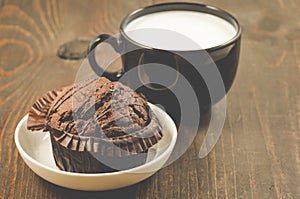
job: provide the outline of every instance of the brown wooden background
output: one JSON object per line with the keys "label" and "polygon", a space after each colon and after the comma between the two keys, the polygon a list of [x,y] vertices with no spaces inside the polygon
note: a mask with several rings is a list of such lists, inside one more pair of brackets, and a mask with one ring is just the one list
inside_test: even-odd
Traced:
{"label": "brown wooden background", "polygon": [[205,159],[198,159],[197,154],[205,131],[201,129],[195,142],[181,158],[170,166],[161,170],[154,176],[136,185],[119,190],[103,192],[83,192],[65,189],[46,182],[32,172],[25,164],[17,152],[13,139],[14,130],[19,120],[24,116],[35,99],[46,91],[72,83],[81,61],[70,61],[59,59],[56,54],[60,45],[73,39],[82,38],[89,40],[99,33],[117,33],[121,19],[130,12],[140,7],[160,2],[155,0],[96,0],[92,1],[58,0],[48,1],[36,0],[30,1],[12,0],[8,1],[0,0],[0,154],[0,198],[121,198],[235,198],[300,198],[300,65],[300,0],[242,0],[204,0],[200,2],[223,8],[237,17],[243,27],[243,36],[241,58],[237,78],[228,96],[227,116],[222,135],[214,149]]}

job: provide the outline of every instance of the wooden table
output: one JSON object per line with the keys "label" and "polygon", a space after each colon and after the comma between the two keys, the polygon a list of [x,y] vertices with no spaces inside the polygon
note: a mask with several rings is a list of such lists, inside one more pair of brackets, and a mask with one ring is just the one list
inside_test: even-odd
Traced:
{"label": "wooden table", "polygon": [[14,130],[18,122],[26,113],[33,102],[41,95],[51,89],[67,85],[73,82],[81,60],[74,61],[59,59],[56,52],[63,43],[79,38],[89,40],[99,33],[107,33],[114,34],[118,32],[119,23],[126,14],[140,7],[160,2],[155,0],[109,0],[87,1],[60,0],[47,1],[37,0],[33,1],[1,0],[0,5],[0,146],[0,198],[142,198],[268,198],[300,198],[300,11],[300,1],[292,0],[287,1],[279,0],[238,1],[230,0],[219,1],[215,0],[203,0],[198,2],[210,4],[225,9],[237,17],[243,27],[243,37],[240,63],[237,77],[227,99],[227,116],[221,137],[211,153],[205,159],[198,159],[197,156],[205,131],[200,129],[195,142],[181,158],[168,167],[161,170],[152,177],[138,184],[118,190],[101,192],[84,192],[65,189],[47,182],[36,175],[27,167],[19,155],[13,140]]}

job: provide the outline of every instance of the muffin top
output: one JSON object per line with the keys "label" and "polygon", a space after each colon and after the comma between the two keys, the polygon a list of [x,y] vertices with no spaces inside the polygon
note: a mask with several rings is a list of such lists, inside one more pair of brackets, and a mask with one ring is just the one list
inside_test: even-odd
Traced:
{"label": "muffin top", "polygon": [[150,108],[146,99],[142,94],[138,94],[128,87],[118,82],[112,82],[102,77],[97,79],[89,79],[63,88],[59,91],[51,91],[34,103],[29,112],[27,128],[30,130],[40,130],[49,131],[56,141],[62,145],[73,150],[82,151],[90,151],[113,154],[118,153],[118,156],[131,153],[138,153],[143,152],[158,142],[162,137],[160,124],[155,115]]}

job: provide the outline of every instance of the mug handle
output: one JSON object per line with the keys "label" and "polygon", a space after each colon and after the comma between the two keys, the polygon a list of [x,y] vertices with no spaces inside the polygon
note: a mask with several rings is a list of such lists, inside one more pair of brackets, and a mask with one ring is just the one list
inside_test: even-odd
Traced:
{"label": "mug handle", "polygon": [[91,67],[95,73],[99,76],[103,76],[106,77],[112,81],[118,81],[119,79],[123,74],[123,67],[120,71],[114,72],[107,72],[100,67],[97,63],[95,57],[95,49],[97,45],[104,42],[109,44],[113,47],[116,52],[120,53],[120,47],[117,38],[114,37],[107,34],[101,34],[99,35],[93,39],[89,45],[87,52],[87,57]]}

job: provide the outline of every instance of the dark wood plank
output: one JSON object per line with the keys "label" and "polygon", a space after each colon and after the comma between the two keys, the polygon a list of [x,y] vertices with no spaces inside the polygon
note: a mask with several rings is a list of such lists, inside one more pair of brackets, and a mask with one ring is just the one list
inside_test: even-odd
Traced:
{"label": "dark wood plank", "polygon": [[[31,2],[14,0],[7,1],[3,0],[0,3],[0,159],[0,198],[116,198],[122,196],[122,198],[230,198],[300,198],[300,51],[300,32],[299,17],[300,2],[295,0],[285,1],[280,0],[240,1],[228,0],[224,1],[210,0],[199,1],[225,9],[237,17],[243,27],[243,37],[241,57],[237,78],[227,98],[227,117],[221,137],[212,152],[205,159],[198,159],[198,153],[206,131],[206,123],[204,122],[193,144],[183,156],[171,165],[161,170],[152,177],[136,185],[114,191],[98,192],[84,192],[65,189],[47,182],[37,176],[28,168],[20,157],[13,142],[13,133],[18,122],[26,113],[33,102],[46,91],[73,83],[81,61],[71,61],[59,59],[56,55],[58,47],[68,41],[78,38],[89,40],[99,33],[116,34],[121,20],[130,12],[140,7],[154,3],[167,2],[159,0],[138,0],[126,1],[118,0],[88,1],[56,0],[48,1],[36,0]],[[120,60],[113,65],[120,65]]]}

